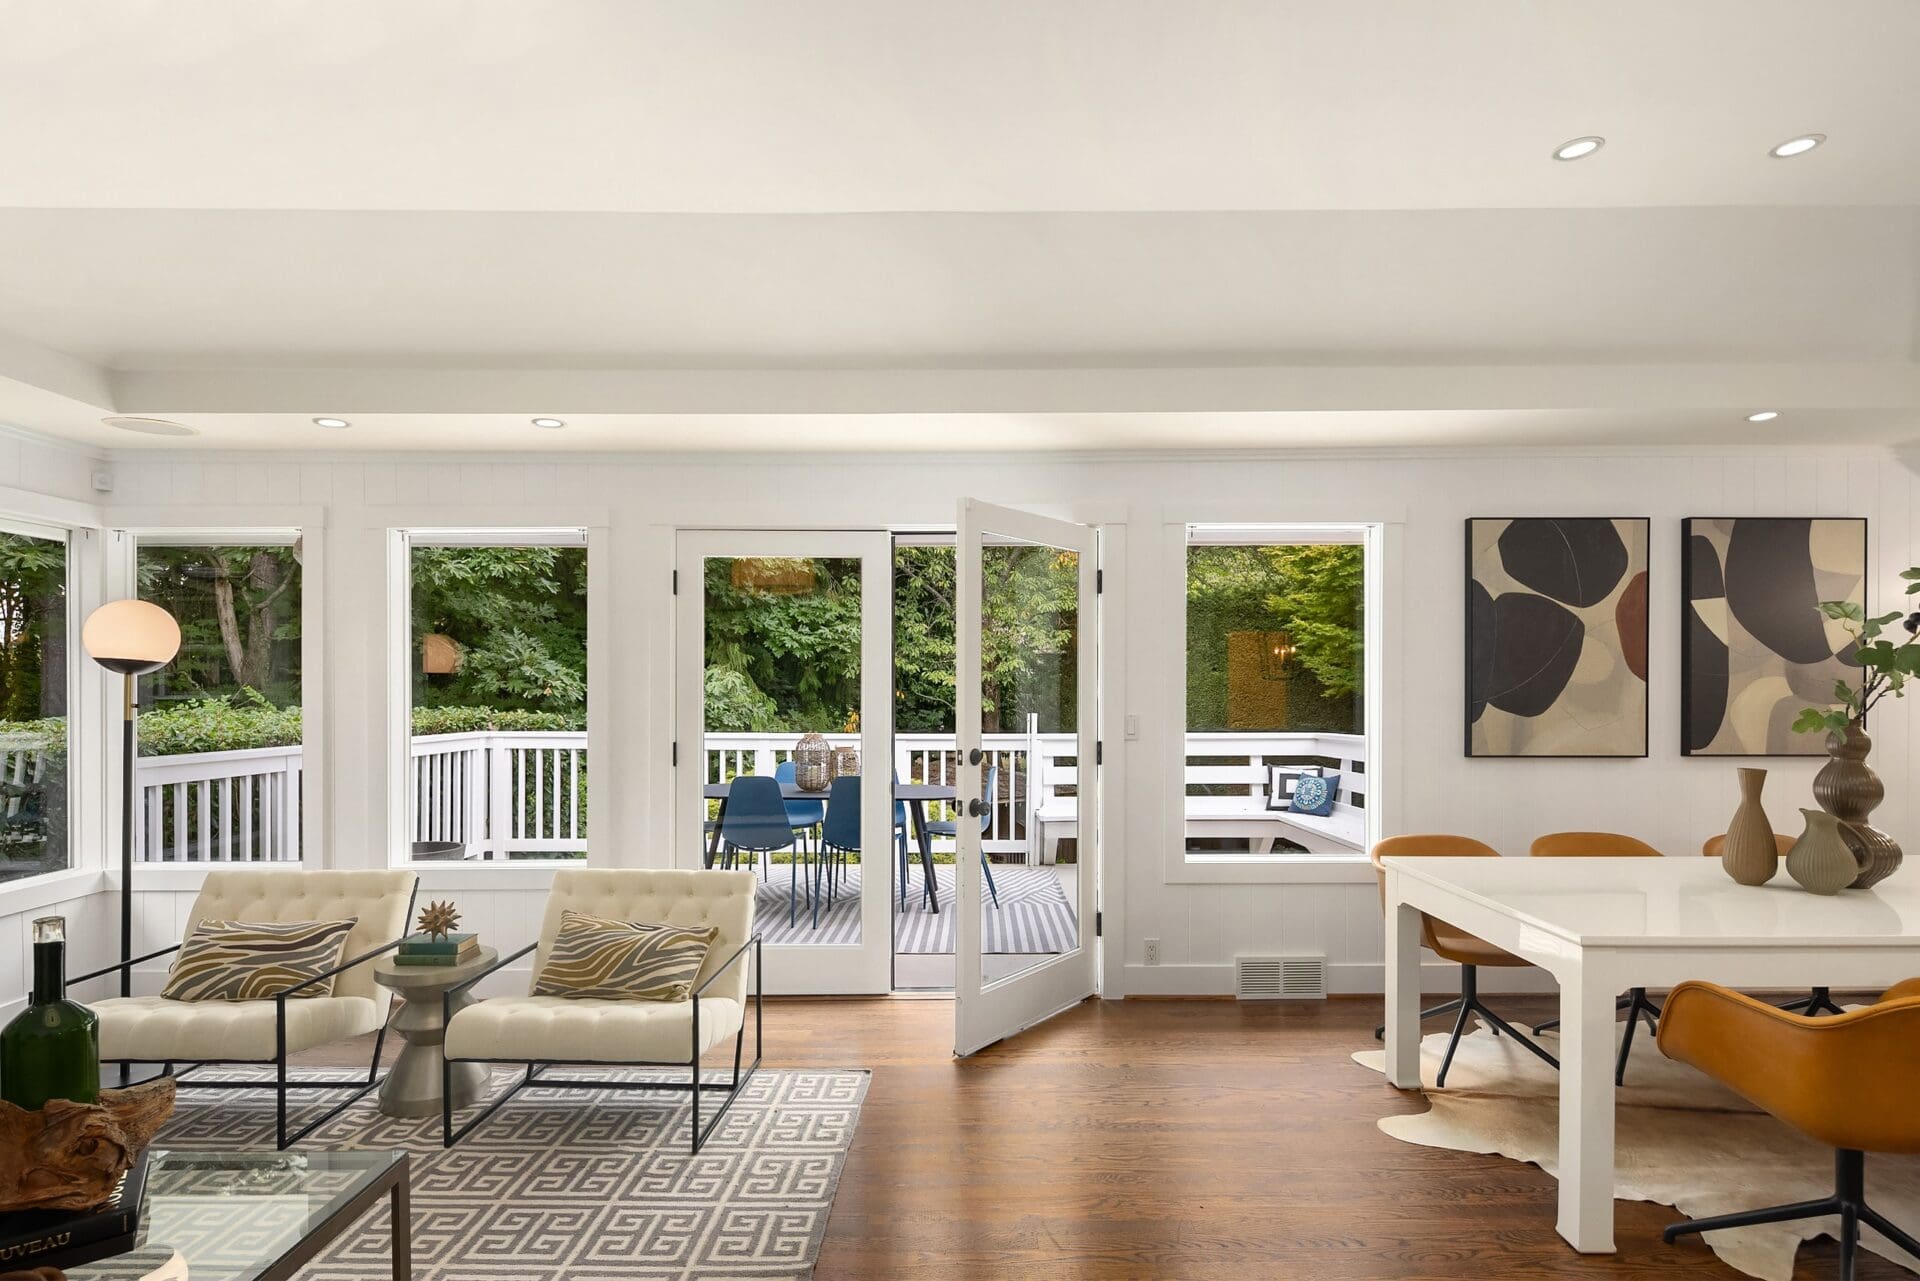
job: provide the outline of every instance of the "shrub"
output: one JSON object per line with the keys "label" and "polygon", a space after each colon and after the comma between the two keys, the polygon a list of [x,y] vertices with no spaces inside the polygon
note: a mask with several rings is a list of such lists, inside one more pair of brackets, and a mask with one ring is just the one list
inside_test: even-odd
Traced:
{"label": "shrub", "polygon": [[[248,690],[232,697],[200,699],[168,704],[140,715],[138,748],[143,756],[178,755],[300,745],[303,725],[299,708],[275,708]],[[585,728],[585,713],[562,713],[479,707],[415,708],[411,719],[416,736],[486,731],[553,732],[579,731]],[[64,744],[65,722],[56,718],[30,721],[0,721],[0,738],[27,738],[53,747]]]}

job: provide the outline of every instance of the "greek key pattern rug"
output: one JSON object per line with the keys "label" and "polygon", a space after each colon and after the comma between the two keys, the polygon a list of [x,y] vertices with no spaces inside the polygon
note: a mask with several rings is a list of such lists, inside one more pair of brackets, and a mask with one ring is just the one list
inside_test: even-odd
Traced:
{"label": "greek key pattern rug", "polygon": [[[294,1149],[404,1149],[410,1151],[414,1281],[793,1281],[810,1277],[869,1080],[866,1071],[778,1071],[761,1069],[697,1156],[689,1154],[685,1093],[526,1089],[450,1151],[441,1147],[439,1121],[391,1119],[377,1112],[371,1094]],[[273,1094],[181,1090],[175,1113],[156,1143],[174,1149],[272,1148]],[[389,1218],[385,1201],[301,1273],[302,1281],[391,1281]],[[256,1210],[231,1223],[234,1232],[257,1234],[267,1227]],[[632,1070],[602,1076],[647,1080],[650,1071]],[[512,1077],[495,1074],[496,1088]]]}

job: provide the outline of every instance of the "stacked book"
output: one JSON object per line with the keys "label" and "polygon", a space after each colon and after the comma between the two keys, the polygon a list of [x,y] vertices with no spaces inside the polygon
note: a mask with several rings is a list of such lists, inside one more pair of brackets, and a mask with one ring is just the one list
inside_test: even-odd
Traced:
{"label": "stacked book", "polygon": [[437,936],[423,933],[408,935],[399,945],[395,959],[396,964],[418,966],[454,966],[473,959],[478,952],[477,936],[471,933],[456,933]]}
{"label": "stacked book", "polygon": [[133,1250],[140,1222],[149,1158],[144,1150],[116,1183],[108,1199],[97,1208],[79,1211],[25,1210],[0,1213],[0,1271],[16,1276],[34,1268],[71,1269]]}

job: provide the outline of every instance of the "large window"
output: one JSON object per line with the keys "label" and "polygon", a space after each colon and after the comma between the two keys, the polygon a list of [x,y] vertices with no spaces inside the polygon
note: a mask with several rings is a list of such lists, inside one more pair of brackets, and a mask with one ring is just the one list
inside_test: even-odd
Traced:
{"label": "large window", "polygon": [[1367,532],[1360,527],[1190,527],[1187,533],[1185,574],[1186,646],[1185,848],[1191,859],[1360,854],[1366,844],[1366,618]]}
{"label": "large window", "polygon": [[140,680],[139,760],[136,768],[135,857],[148,862],[293,862],[302,858],[303,742],[301,687],[303,616],[301,545],[296,531],[268,533],[142,536],[137,541],[137,594],[167,609],[181,625],[182,646],[173,663]]}
{"label": "large window", "polygon": [[411,694],[407,789],[411,856],[422,861],[585,859],[587,848],[587,555],[584,530],[414,534],[409,541],[411,640],[408,663]]}
{"label": "large window", "polygon": [[69,703],[70,627],[68,596],[68,544],[64,536],[30,534],[0,528],[0,882],[70,867]]}

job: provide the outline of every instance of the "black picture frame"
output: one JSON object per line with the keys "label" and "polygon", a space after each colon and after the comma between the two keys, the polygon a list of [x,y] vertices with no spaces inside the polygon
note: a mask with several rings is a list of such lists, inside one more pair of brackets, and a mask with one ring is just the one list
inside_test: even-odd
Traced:
{"label": "black picture frame", "polygon": [[1650,756],[1650,679],[1640,679],[1641,731],[1637,750],[1582,752],[1495,752],[1475,749],[1475,676],[1476,660],[1473,601],[1476,584],[1474,561],[1474,526],[1483,523],[1511,524],[1516,521],[1572,521],[1638,525],[1640,554],[1647,581],[1642,621],[1642,649],[1649,676],[1652,662],[1650,612],[1653,593],[1651,518],[1646,516],[1509,516],[1501,517],[1469,516],[1463,521],[1463,756],[1478,760],[1641,760]]}
{"label": "black picture frame", "polygon": [[1806,751],[1711,751],[1695,745],[1701,740],[1694,695],[1700,656],[1694,620],[1696,558],[1693,541],[1696,523],[1810,524],[1814,522],[1843,522],[1859,526],[1861,578],[1860,598],[1863,609],[1870,610],[1872,562],[1871,527],[1867,516],[1690,516],[1681,521],[1679,590],[1681,663],[1679,676],[1680,748],[1682,757],[1713,759],[1813,759],[1827,754],[1821,735],[1805,734]]}

